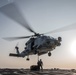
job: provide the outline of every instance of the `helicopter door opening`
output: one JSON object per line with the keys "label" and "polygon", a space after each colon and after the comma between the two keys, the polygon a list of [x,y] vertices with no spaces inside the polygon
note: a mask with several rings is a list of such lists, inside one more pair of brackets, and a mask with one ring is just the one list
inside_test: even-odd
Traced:
{"label": "helicopter door opening", "polygon": [[34,47],[34,39],[31,44],[31,50],[35,49],[34,48],[33,45]]}

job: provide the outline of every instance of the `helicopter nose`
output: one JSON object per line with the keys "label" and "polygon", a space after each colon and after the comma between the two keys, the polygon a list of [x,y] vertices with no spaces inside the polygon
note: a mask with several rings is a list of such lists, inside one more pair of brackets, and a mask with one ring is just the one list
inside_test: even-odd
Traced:
{"label": "helicopter nose", "polygon": [[58,41],[61,42],[62,40],[62,38],[60,37],[58,37]]}
{"label": "helicopter nose", "polygon": [[60,46],[61,44],[62,43],[58,43],[57,46]]}
{"label": "helicopter nose", "polygon": [[60,46],[62,44],[58,41],[60,40],[55,40],[55,45]]}

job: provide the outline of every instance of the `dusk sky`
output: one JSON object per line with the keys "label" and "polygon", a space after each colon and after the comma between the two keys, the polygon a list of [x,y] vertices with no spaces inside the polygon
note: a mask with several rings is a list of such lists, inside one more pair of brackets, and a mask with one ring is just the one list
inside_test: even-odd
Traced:
{"label": "dusk sky", "polygon": [[[59,36],[63,38],[62,39],[61,46],[57,47],[52,52],[51,51],[52,55],[51,57],[48,57],[48,54],[46,54],[39,57],[43,60],[44,66],[42,67],[47,68],[75,68],[76,70],[76,0],[0,0],[0,8],[1,8],[6,5],[12,2],[15,2],[18,6],[25,19],[26,19],[28,23],[36,32],[40,33],[44,33],[63,27],[67,26],[69,27],[62,29],[65,30],[61,32],[62,28],[59,32],[55,33],[54,33],[45,34],[51,37],[58,38]],[[26,56],[25,58],[21,58],[9,57],[9,53],[14,53],[16,52],[14,48],[19,41],[19,45],[18,46],[20,50],[20,52],[24,50],[25,44],[29,39],[24,39],[13,41],[8,41],[1,38],[5,37],[9,37],[24,36],[32,35],[34,33],[29,32],[28,30],[24,28],[19,24],[8,17],[1,12],[0,13],[0,68],[28,68],[32,65],[36,64],[37,62],[37,56],[35,55],[30,56],[30,61],[26,61]],[[12,13],[13,15],[13,12]]]}

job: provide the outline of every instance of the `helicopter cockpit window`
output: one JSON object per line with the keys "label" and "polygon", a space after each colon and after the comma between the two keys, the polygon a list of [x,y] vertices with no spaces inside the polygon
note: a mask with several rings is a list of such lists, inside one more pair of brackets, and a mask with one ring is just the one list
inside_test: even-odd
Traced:
{"label": "helicopter cockpit window", "polygon": [[47,39],[50,39],[49,35],[48,37],[47,35]]}
{"label": "helicopter cockpit window", "polygon": [[50,39],[55,39],[52,37],[50,37]]}

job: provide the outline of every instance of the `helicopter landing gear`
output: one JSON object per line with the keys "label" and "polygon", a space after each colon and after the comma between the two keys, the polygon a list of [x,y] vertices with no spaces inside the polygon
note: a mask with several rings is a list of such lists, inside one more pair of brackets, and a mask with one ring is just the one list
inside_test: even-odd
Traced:
{"label": "helicopter landing gear", "polygon": [[28,62],[30,60],[28,55],[26,59]]}
{"label": "helicopter landing gear", "polygon": [[50,53],[49,51],[48,56],[51,56],[51,52]]}

